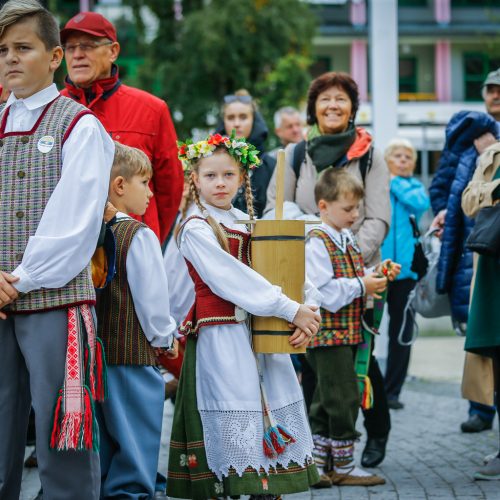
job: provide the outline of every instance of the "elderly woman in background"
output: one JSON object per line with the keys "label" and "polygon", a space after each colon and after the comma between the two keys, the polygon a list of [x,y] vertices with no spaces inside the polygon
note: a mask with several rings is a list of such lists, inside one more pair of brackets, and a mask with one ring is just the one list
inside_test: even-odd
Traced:
{"label": "elderly woman in background", "polygon": [[423,184],[413,177],[417,156],[416,150],[407,139],[392,139],[385,151],[385,158],[391,175],[390,194],[392,213],[391,227],[389,233],[382,246],[382,258],[401,263],[401,272],[395,281],[389,283],[388,287],[387,302],[390,319],[389,324],[389,343],[385,385],[389,407],[393,409],[401,409],[405,406],[398,399],[407,374],[410,357],[411,346],[406,344],[411,340],[414,326],[410,313],[406,309],[409,295],[416,285],[417,274],[411,270],[416,243],[413,232],[410,216],[415,216],[415,224],[430,206],[430,199]]}
{"label": "elderly woman in background", "polygon": [[[497,413],[500,406],[500,258],[500,248],[497,248],[497,256],[482,255],[478,256],[467,327],[465,350],[472,353],[492,358],[497,402]],[[500,141],[491,146],[482,154],[472,179],[462,194],[462,208],[465,214],[470,217],[475,217],[482,208],[500,204]],[[474,473],[474,479],[485,480],[500,480],[500,449],[497,454],[487,457],[485,466]],[[490,230],[498,231],[497,227]]]}
{"label": "elderly woman in background", "polygon": [[[252,97],[244,88],[230,95],[225,95],[221,113],[221,122],[215,132],[230,136],[234,129],[237,137],[243,137],[260,151],[259,156],[262,162],[258,168],[251,171],[252,187],[254,198],[254,209],[258,219],[262,216],[266,203],[266,191],[277,161],[265,151],[265,142],[268,135],[268,128],[262,116],[258,110],[256,103]],[[246,212],[245,187],[241,186],[233,202],[234,207]]]}
{"label": "elderly woman in background", "polygon": [[[314,215],[317,211],[314,195],[314,188],[318,174],[328,167],[346,168],[363,182],[365,195],[359,207],[360,217],[353,227],[366,267],[373,266],[380,262],[380,247],[389,230],[390,220],[389,173],[382,154],[373,147],[372,138],[364,128],[355,126],[355,119],[359,104],[358,86],[348,74],[340,72],[328,72],[315,79],[310,86],[307,99],[307,122],[310,127],[306,141],[288,145],[285,151],[287,167],[285,178],[285,201],[295,202],[303,212]],[[390,428],[390,419],[383,379],[376,360],[371,356],[369,376],[374,390],[374,407],[364,412],[368,438],[361,462],[364,467],[373,467],[382,462]],[[303,386],[306,403],[310,405],[316,383],[314,374],[303,357]],[[276,194],[276,175],[274,174],[268,186],[266,211],[274,209]]]}

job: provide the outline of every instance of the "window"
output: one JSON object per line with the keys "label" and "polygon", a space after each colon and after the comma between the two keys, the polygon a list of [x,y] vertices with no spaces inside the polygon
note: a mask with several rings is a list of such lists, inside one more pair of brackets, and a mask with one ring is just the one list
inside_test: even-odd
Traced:
{"label": "window", "polygon": [[398,0],[398,7],[426,7],[428,3],[428,0]]}
{"label": "window", "polygon": [[417,59],[414,57],[400,57],[399,60],[399,93],[417,93]]}
{"label": "window", "polygon": [[314,63],[310,66],[309,70],[311,74],[312,78],[316,78],[322,74],[331,70],[331,65],[332,63],[330,58],[324,56],[322,57],[316,57]]}
{"label": "window", "polygon": [[464,56],[464,99],[467,101],[477,101],[481,100],[481,90],[482,84],[489,72],[495,70],[500,67],[500,57],[491,57],[483,53],[466,53]]}
{"label": "window", "polygon": [[476,8],[481,7],[499,7],[498,0],[451,0],[451,8],[458,7]]}

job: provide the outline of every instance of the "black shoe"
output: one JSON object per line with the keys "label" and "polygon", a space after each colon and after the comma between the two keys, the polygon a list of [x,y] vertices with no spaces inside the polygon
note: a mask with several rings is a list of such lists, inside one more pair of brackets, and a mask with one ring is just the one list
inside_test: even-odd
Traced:
{"label": "black shoe", "polygon": [[362,454],[361,463],[362,466],[368,468],[376,467],[378,465],[384,460],[386,448],[388,437],[383,438],[368,438],[364,449]]}
{"label": "black shoe", "polygon": [[397,399],[389,399],[388,401],[388,405],[389,409],[398,410],[402,409],[404,408],[404,404],[402,403]]}
{"label": "black shoe", "polygon": [[467,433],[474,433],[481,432],[485,430],[489,430],[492,429],[493,421],[486,421],[476,414],[471,415],[467,421],[461,424],[461,428],[462,432]]}

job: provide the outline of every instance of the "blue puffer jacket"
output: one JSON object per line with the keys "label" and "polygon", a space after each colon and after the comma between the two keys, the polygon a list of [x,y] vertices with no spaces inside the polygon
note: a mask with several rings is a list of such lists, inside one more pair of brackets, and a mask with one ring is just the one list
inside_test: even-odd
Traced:
{"label": "blue puffer jacket", "polygon": [[430,207],[429,197],[426,192],[424,185],[418,180],[412,177],[408,178],[396,176],[392,178],[390,186],[390,196],[392,209],[392,213],[390,230],[382,246],[382,259],[390,259],[401,264],[401,272],[397,280],[409,278],[417,280],[417,274],[411,271],[411,264],[413,259],[415,240],[409,216],[414,215],[418,221],[422,215]]}
{"label": "blue puffer jacket", "polygon": [[467,322],[471,281],[472,277],[472,253],[465,248],[465,242],[474,224],[473,220],[465,216],[461,208],[461,197],[475,170],[478,154],[473,141],[488,131],[498,138],[499,134],[497,123],[489,114],[477,112],[463,111],[453,115],[446,129],[446,141],[436,174],[429,189],[432,208],[435,214],[444,209],[447,210],[443,234],[436,286],[438,292],[450,294],[452,319],[463,323]]}

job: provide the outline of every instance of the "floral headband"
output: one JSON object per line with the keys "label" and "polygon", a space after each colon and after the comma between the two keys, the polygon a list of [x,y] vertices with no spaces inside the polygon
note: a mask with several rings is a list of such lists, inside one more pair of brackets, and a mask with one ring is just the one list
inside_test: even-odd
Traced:
{"label": "floral headband", "polygon": [[236,138],[234,128],[230,137],[219,134],[214,134],[207,137],[207,139],[193,143],[192,139],[187,139],[185,142],[177,141],[178,151],[178,157],[182,162],[185,171],[190,170],[191,164],[198,159],[211,156],[215,150],[217,146],[225,146],[229,154],[248,171],[259,166],[261,162],[257,155],[259,152],[253,145],[249,143],[243,138]]}

